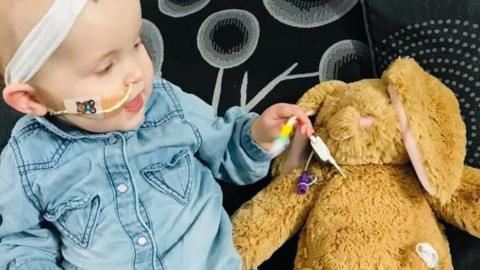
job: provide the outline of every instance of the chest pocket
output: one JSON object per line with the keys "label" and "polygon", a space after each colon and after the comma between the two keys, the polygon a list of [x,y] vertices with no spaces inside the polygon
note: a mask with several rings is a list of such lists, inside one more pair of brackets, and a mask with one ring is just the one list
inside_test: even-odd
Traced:
{"label": "chest pocket", "polygon": [[88,247],[93,231],[97,222],[98,214],[99,213],[100,199],[98,195],[88,195],[82,198],[73,199],[47,211],[44,217],[46,220],[54,224],[59,231],[66,237],[73,241],[77,246],[84,249]]}
{"label": "chest pocket", "polygon": [[188,150],[184,149],[174,155],[170,161],[155,163],[143,169],[141,173],[149,184],[160,191],[174,199],[182,205],[186,205],[189,202],[192,185],[192,177],[193,173],[192,160]]}

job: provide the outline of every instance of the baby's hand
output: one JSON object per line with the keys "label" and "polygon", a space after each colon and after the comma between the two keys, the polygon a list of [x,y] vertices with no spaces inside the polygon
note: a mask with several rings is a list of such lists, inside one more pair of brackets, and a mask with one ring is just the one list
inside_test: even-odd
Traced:
{"label": "baby's hand", "polygon": [[296,127],[303,136],[310,137],[314,131],[311,123],[306,113],[302,111],[300,107],[296,105],[283,103],[279,103],[273,105],[268,108],[253,122],[251,130],[253,140],[268,152],[272,149],[274,139],[278,136],[282,127],[288,120],[291,116],[296,116],[297,120]]}

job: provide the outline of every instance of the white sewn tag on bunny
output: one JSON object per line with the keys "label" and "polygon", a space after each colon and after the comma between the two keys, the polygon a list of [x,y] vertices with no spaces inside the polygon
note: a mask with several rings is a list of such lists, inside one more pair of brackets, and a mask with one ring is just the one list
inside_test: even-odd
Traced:
{"label": "white sewn tag on bunny", "polygon": [[427,265],[428,268],[437,269],[438,267],[438,255],[436,251],[431,244],[427,243],[418,243],[416,246],[416,252],[422,259]]}
{"label": "white sewn tag on bunny", "polygon": [[335,160],[332,156],[327,146],[319,136],[310,136],[310,143],[312,147],[315,152],[320,158],[323,161],[329,162],[331,164],[338,170],[343,177],[345,177],[345,175]]}

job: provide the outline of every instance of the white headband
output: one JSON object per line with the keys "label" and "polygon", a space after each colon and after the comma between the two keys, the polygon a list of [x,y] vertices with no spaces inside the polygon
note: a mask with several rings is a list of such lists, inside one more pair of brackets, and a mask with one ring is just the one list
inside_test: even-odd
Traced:
{"label": "white headband", "polygon": [[4,74],[5,82],[7,86],[13,83],[24,83],[28,81],[33,77],[60,45],[64,40],[70,31],[74,23],[88,0],[55,0],[53,4],[37,25],[30,32],[17,50],[7,66]]}

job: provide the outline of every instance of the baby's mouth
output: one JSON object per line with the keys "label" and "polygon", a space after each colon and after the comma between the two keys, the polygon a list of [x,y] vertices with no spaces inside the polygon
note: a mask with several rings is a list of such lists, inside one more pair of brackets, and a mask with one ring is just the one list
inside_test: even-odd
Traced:
{"label": "baby's mouth", "polygon": [[124,105],[124,109],[129,112],[134,113],[138,112],[143,107],[144,103],[143,97],[142,97],[141,93],[138,93],[136,96]]}

